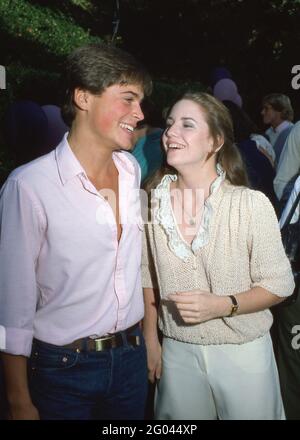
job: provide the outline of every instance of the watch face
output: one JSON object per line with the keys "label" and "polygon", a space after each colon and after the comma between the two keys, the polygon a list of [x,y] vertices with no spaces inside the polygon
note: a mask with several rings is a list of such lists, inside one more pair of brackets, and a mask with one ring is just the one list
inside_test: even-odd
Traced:
{"label": "watch face", "polygon": [[235,304],[232,308],[231,316],[232,314],[232,316],[236,314],[238,310],[238,306],[236,305]]}

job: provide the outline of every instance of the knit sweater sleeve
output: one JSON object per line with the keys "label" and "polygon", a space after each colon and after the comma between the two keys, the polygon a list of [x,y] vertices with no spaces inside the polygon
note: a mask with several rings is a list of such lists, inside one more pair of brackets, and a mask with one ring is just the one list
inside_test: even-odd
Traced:
{"label": "knit sweater sleeve", "polygon": [[146,224],[144,229],[143,236],[142,262],[142,284],[143,288],[157,288],[158,286],[157,280],[156,273],[153,260],[153,245],[151,235],[151,225]]}
{"label": "knit sweater sleeve", "polygon": [[290,264],[284,250],[277,218],[273,207],[267,197],[263,194],[257,191],[249,191],[249,213],[250,217],[249,230],[250,270],[250,274],[252,282],[252,287],[261,287],[280,297],[286,297],[292,294],[294,289],[294,280]]}

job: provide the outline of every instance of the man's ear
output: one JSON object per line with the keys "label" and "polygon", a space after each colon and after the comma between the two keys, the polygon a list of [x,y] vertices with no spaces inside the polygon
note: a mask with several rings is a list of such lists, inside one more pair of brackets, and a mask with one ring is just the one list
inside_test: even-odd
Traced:
{"label": "man's ear", "polygon": [[89,95],[87,91],[80,88],[75,88],[74,93],[74,98],[73,96],[74,102],[79,109],[83,110],[87,110],[89,103]]}

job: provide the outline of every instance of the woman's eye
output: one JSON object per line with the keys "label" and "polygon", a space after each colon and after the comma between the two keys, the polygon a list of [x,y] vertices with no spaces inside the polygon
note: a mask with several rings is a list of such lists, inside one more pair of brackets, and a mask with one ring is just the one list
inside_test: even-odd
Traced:
{"label": "woman's eye", "polygon": [[186,128],[193,128],[193,125],[189,124],[184,124],[183,127]]}

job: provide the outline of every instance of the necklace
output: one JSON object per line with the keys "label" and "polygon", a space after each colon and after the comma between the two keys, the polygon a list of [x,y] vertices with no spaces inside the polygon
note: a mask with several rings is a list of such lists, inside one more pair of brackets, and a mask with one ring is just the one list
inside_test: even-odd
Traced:
{"label": "necklace", "polygon": [[195,226],[197,223],[197,216],[202,209],[202,207],[201,207],[195,212],[195,216],[190,215],[184,208],[184,196],[182,200],[181,201],[178,197],[178,194],[179,190],[176,190],[175,192],[176,198],[179,203],[180,204],[182,209],[184,213],[188,218],[188,222],[189,226]]}

